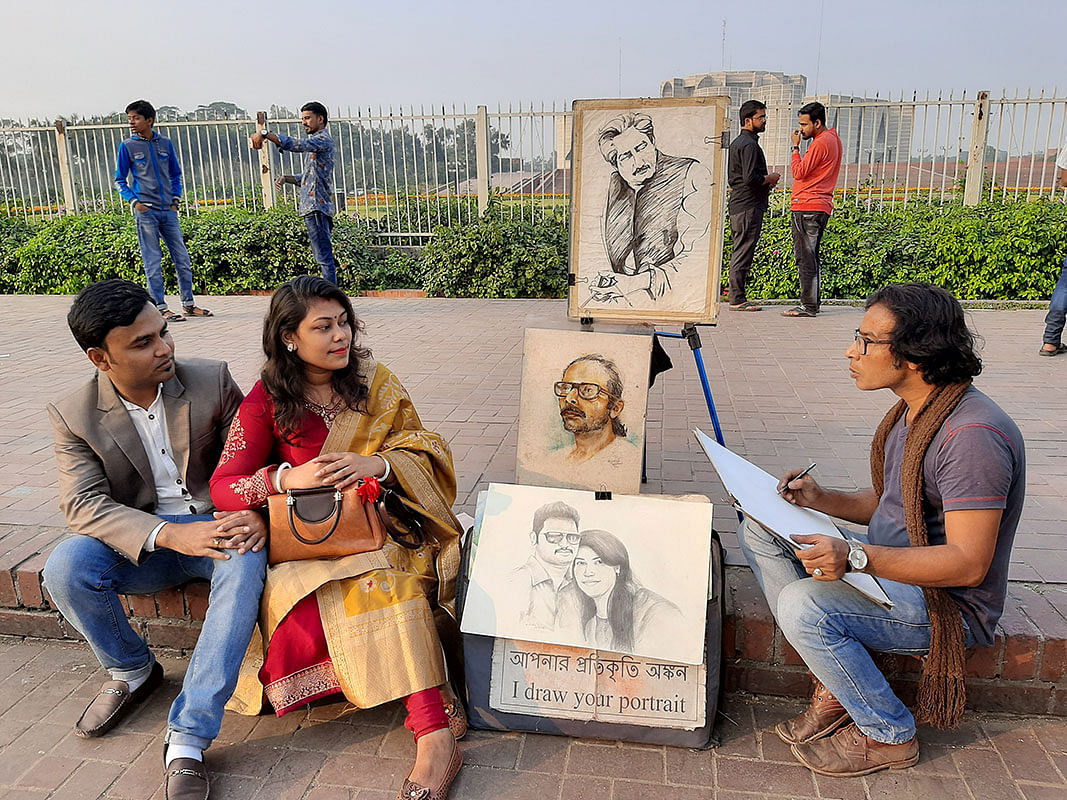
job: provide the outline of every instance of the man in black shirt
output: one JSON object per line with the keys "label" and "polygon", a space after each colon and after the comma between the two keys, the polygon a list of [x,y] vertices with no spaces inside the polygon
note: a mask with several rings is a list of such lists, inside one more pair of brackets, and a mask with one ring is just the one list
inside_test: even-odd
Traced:
{"label": "man in black shirt", "polygon": [[770,191],[779,181],[780,173],[768,173],[765,155],[758,142],[759,134],[765,131],[767,120],[766,105],[758,100],[747,100],[740,108],[741,133],[731,142],[728,169],[729,200],[728,204],[733,244],[730,272],[729,304],[732,310],[745,311],[761,311],[761,307],[748,302],[745,287],[761,231]]}

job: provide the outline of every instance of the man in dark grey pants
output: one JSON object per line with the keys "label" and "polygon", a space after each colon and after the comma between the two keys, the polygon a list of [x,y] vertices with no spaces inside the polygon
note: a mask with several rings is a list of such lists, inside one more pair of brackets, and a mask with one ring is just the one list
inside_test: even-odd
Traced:
{"label": "man in dark grey pants", "polygon": [[758,135],[766,130],[767,117],[765,104],[757,100],[749,100],[741,105],[740,114],[741,133],[731,142],[728,169],[729,209],[733,248],[730,267],[730,290],[729,303],[732,310],[743,311],[761,311],[762,307],[748,302],[745,288],[767,208],[769,194],[780,178],[780,173],[768,174],[765,156],[758,142]]}
{"label": "man in dark grey pants", "polygon": [[[781,312],[784,317],[814,317],[819,313],[821,288],[821,262],[819,253],[822,237],[833,209],[833,194],[842,161],[842,143],[836,131],[825,127],[825,107],[816,101],[800,107],[798,114],[798,127],[792,134],[793,145],[791,167],[794,180],[791,199],[793,243],[800,287],[800,305]],[[800,155],[801,138],[811,141],[803,159]]]}

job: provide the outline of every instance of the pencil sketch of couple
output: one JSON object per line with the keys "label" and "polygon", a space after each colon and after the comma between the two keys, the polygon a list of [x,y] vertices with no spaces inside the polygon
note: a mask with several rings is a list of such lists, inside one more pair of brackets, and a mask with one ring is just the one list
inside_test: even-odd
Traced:
{"label": "pencil sketch of couple", "polygon": [[535,641],[548,634],[555,642],[564,639],[570,644],[617,652],[655,654],[661,643],[672,641],[685,630],[685,621],[680,609],[672,602],[641,585],[634,576],[627,547],[611,532],[595,529],[581,530],[579,511],[563,501],[544,504],[535,511],[529,536],[533,549],[527,561],[510,574],[509,586],[516,592],[520,626],[526,637]]}

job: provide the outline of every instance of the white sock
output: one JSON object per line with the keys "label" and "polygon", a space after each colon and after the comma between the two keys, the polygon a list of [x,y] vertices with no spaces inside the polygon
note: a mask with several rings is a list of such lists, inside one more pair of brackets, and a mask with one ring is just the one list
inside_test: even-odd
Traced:
{"label": "white sock", "polygon": [[[155,663],[154,659],[149,665],[142,676],[134,680],[128,679],[124,679],[128,686],[130,692],[136,691],[139,688],[146,682],[151,673]],[[117,679],[112,676],[112,679],[117,680],[124,680],[122,679]]]}
{"label": "white sock", "polygon": [[170,767],[171,762],[178,758],[189,758],[203,763],[203,752],[194,746],[178,744],[168,744],[166,748],[166,767]]}

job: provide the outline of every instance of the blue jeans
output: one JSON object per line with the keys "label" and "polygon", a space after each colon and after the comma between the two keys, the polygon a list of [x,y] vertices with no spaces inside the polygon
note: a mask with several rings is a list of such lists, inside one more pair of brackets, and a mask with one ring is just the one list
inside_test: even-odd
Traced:
{"label": "blue jeans", "polygon": [[1067,317],[1067,259],[1066,257],[1059,278],[1054,289],[1050,303],[1050,307],[1045,319],[1045,329],[1043,340],[1044,344],[1059,345],[1062,339],[1062,335]]}
{"label": "blue jeans", "polygon": [[[179,694],[170,710],[166,741],[206,749],[219,732],[225,705],[235,689],[242,660],[254,629],[265,576],[266,550],[238,555],[232,550],[230,560],[188,556],[163,548],[148,554],[140,565],[132,564],[127,558],[95,538],[79,535],[61,542],[50,555],[44,568],[44,581],[50,595],[65,618],[85,637],[97,658],[114,680],[135,680],[148,674],[155,660],[143,639],[134,632],[120,603],[119,594],[149,594],[199,578],[210,580],[209,606]],[[210,516],[160,517],[177,523],[210,520]]]}
{"label": "blue jeans", "polygon": [[[792,551],[783,542],[749,519],[739,526],[740,547],[753,570],[783,635],[800,655],[811,671],[838,699],[863,733],[882,743],[903,743],[916,735],[915,717],[894,693],[867,650],[914,655],[926,654],[930,645],[930,621],[921,587],[878,579],[895,606],[887,610],[842,581],[818,581],[809,577]],[[967,647],[975,644],[973,634],[965,629]],[[848,536],[864,542],[864,537],[848,532]]]}
{"label": "blue jeans", "polygon": [[161,237],[165,242],[176,268],[181,302],[184,307],[193,307],[192,273],[190,258],[182,236],[177,211],[151,208],[143,212],[135,212],[138,240],[148,284],[149,292],[158,308],[166,309],[162,263]]}
{"label": "blue jeans", "polygon": [[310,240],[314,259],[321,268],[323,277],[332,283],[337,284],[336,265],[332,249],[331,237],[333,225],[333,219],[328,215],[318,211],[313,211],[304,217]]}

